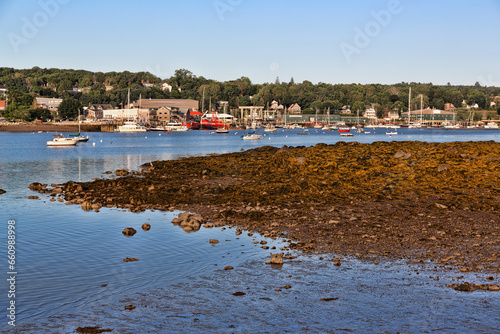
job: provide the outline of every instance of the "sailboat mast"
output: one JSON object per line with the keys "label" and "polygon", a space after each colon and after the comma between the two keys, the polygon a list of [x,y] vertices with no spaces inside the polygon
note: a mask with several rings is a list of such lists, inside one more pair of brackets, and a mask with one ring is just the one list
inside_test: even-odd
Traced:
{"label": "sailboat mast", "polygon": [[421,99],[421,103],[420,118],[420,122],[422,125],[423,121],[422,115],[423,103],[423,94],[420,94]]}
{"label": "sailboat mast", "polygon": [[408,109],[408,124],[410,124],[411,114],[411,86],[409,89],[409,101],[408,106],[409,104]]}
{"label": "sailboat mast", "polygon": [[204,113],[204,107],[205,91],[205,86],[203,89],[202,101],[202,105],[201,112]]}

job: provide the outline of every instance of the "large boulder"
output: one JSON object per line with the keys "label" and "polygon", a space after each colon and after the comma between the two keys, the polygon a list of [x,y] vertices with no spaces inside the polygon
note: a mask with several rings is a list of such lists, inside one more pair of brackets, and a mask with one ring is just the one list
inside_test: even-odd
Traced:
{"label": "large boulder", "polygon": [[124,169],[120,170],[116,170],[115,172],[116,176],[126,176],[130,174],[130,171],[127,169]]}
{"label": "large boulder", "polygon": [[178,215],[178,217],[173,219],[172,222],[175,225],[180,225],[183,229],[183,230],[187,232],[191,232],[198,231],[203,223],[205,222],[205,220],[201,215],[197,214],[191,214],[187,212],[183,212]]}
{"label": "large boulder", "polygon": [[270,261],[266,261],[266,264],[283,265],[283,253],[271,253],[271,259]]}
{"label": "large boulder", "polygon": [[129,228],[125,228],[122,232],[125,236],[132,236],[137,232],[134,228],[128,227]]}
{"label": "large boulder", "polygon": [[27,187],[31,190],[36,191],[40,190],[45,189],[46,185],[44,185],[40,183],[38,183],[36,182],[31,184]]}

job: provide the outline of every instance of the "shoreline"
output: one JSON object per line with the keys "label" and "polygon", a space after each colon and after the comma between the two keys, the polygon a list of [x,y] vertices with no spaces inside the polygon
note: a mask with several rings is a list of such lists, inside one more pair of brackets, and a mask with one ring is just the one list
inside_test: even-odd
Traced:
{"label": "shoreline", "polygon": [[437,270],[453,270],[459,272],[499,273],[500,215],[499,166],[500,144],[495,142],[424,143],[420,142],[378,142],[366,144],[340,142],[334,145],[319,144],[313,147],[280,148],[264,147],[236,153],[179,159],[174,161],[156,161],[145,164],[140,172],[116,171],[117,179],[99,179],[92,182],[70,182],[50,188],[37,184],[31,186],[32,190],[62,198],[69,204],[81,205],[83,209],[98,210],[102,207],[114,207],[136,212],[148,210],[177,210],[195,212],[216,226],[235,226],[238,234],[245,230],[261,233],[265,237],[290,240],[285,252],[296,250],[309,254],[333,254],[358,258],[375,262],[380,258],[406,260],[410,262],[433,264]]}
{"label": "shoreline", "polygon": [[[40,124],[26,123],[19,123],[15,124],[11,123],[0,123],[0,132],[36,132],[40,131],[45,132],[78,132],[78,122],[65,122],[63,123],[44,123]],[[113,132],[115,124],[111,123],[104,123],[97,122],[93,123],[81,123],[81,132]],[[454,129],[438,127],[428,127],[427,130],[465,131],[500,131],[499,129],[474,128],[472,129],[464,128]],[[230,128],[230,130],[238,131],[245,130],[245,128],[239,127]],[[204,129],[204,131],[216,131],[212,129]],[[371,129],[369,125],[363,128]],[[400,128],[404,130],[408,128]]]}
{"label": "shoreline", "polygon": [[[53,124],[49,123],[35,124],[0,124],[0,132],[40,132],[38,131],[47,132],[78,132],[78,123],[73,123],[71,122],[67,124],[63,123],[57,123]],[[81,124],[81,132],[101,132],[101,124]]]}

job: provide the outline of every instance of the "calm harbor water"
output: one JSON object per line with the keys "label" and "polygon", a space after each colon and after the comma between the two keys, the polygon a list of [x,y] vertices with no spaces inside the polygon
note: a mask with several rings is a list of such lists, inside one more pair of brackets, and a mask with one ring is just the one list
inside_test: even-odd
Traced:
{"label": "calm harbor water", "polygon": [[[119,333],[147,333],[208,332],[221,333],[288,332],[388,332],[419,333],[430,332],[461,333],[465,332],[488,333],[500,332],[500,300],[497,295],[478,291],[470,294],[458,293],[444,286],[459,274],[433,272],[431,268],[421,268],[418,273],[403,263],[388,262],[375,265],[347,258],[339,268],[331,262],[314,257],[300,257],[277,269],[263,264],[272,250],[264,250],[252,242],[264,240],[260,236],[235,235],[234,229],[203,229],[194,233],[187,233],[170,223],[177,213],[163,212],[130,213],[115,209],[102,209],[99,213],[82,211],[80,207],[50,201],[42,194],[39,200],[26,199],[33,194],[27,187],[32,182],[53,184],[71,181],[88,181],[108,171],[125,168],[136,169],[145,162],[216,153],[227,153],[265,145],[309,146],[318,143],[332,144],[340,140],[367,143],[376,141],[405,140],[435,142],[500,140],[500,130],[458,130],[398,129],[398,135],[387,136],[384,128],[342,139],[334,132],[308,129],[309,135],[296,135],[303,130],[280,130],[270,134],[264,133],[260,141],[243,141],[240,136],[249,131],[236,131],[223,135],[205,131],[130,134],[110,133],[90,133],[91,141],[67,148],[45,147],[53,133],[0,133],[0,188],[8,192],[0,196],[0,245],[2,281],[0,288],[1,331],[31,333],[73,333],[76,327],[99,325]],[[9,305],[7,238],[9,220],[14,220],[16,228],[16,327],[9,326],[6,309]],[[129,239],[120,233],[124,227],[133,227],[139,232]],[[484,275],[468,274],[463,278],[481,282]],[[146,221],[153,227],[147,233],[139,228]],[[124,263],[126,257],[140,258],[138,262]],[[124,311],[124,305],[137,305],[134,311]],[[267,240],[270,246],[280,247],[280,241]],[[217,239],[221,242],[214,246],[209,244],[208,239]],[[235,267],[232,271],[222,270],[227,264]],[[245,292],[244,296],[232,296],[237,291]],[[428,277],[440,276],[439,282]],[[323,302],[321,298],[336,298]]]}

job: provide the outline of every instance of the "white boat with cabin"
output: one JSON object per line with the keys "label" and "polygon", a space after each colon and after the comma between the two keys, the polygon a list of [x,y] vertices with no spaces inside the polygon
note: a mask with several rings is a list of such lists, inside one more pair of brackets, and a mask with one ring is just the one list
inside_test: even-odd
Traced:
{"label": "white boat with cabin", "polygon": [[147,130],[145,127],[133,121],[128,121],[124,122],[124,125],[119,126],[117,130],[116,131],[124,133],[125,133],[146,132]]}
{"label": "white boat with cabin", "polygon": [[48,146],[61,147],[74,146],[77,144],[78,140],[75,138],[69,138],[65,137],[61,134],[57,134],[59,135],[53,135],[53,140],[49,141],[47,141],[46,145]]}
{"label": "white boat with cabin", "polygon": [[261,139],[261,135],[253,134],[248,134],[244,136],[243,135],[243,140],[256,140]]}

